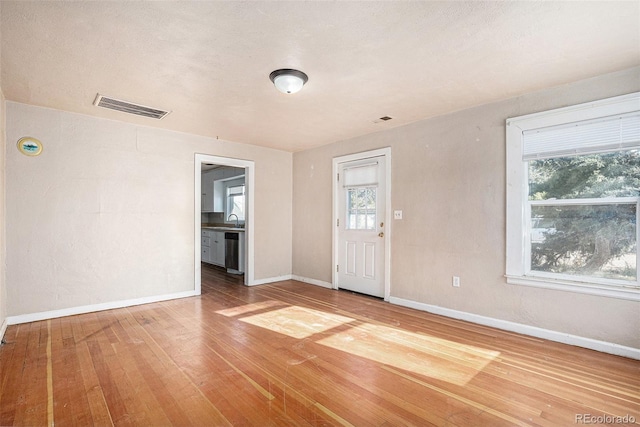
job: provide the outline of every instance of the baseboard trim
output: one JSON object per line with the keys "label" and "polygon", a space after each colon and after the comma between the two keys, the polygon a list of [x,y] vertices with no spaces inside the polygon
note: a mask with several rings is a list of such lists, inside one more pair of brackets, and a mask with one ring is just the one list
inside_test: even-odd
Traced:
{"label": "baseboard trim", "polygon": [[7,325],[13,325],[31,322],[51,319],[75,315],[120,308],[170,300],[195,296],[199,295],[194,291],[183,292],[118,301],[74,307],[64,309],[33,313],[15,316],[9,316],[6,320]]}
{"label": "baseboard trim", "polygon": [[292,279],[298,281],[330,289],[334,289],[332,283],[327,282],[315,279],[305,277],[296,275],[292,275]]}
{"label": "baseboard trim", "polygon": [[262,279],[253,280],[253,282],[249,283],[248,282],[248,286],[254,286],[259,285],[268,284],[281,281],[289,280],[293,279],[291,275],[282,275],[284,276],[280,276]]}
{"label": "baseboard trim", "polygon": [[1,342],[4,338],[5,333],[8,326],[8,323],[6,318],[4,319],[3,320],[2,324],[0,327],[0,340]]}
{"label": "baseboard trim", "polygon": [[262,279],[254,280],[253,282],[248,284],[248,286],[253,286],[273,283],[283,281],[290,280],[294,280],[313,285],[319,286],[330,289],[333,289],[333,285],[331,283],[319,280],[296,275],[285,275],[281,276]]}
{"label": "baseboard trim", "polygon": [[448,317],[466,321],[507,331],[514,332],[539,338],[594,350],[611,354],[630,358],[640,360],[640,349],[624,346],[617,344],[588,338],[513,322],[503,320],[437,306],[404,299],[395,297],[389,299],[390,303]]}

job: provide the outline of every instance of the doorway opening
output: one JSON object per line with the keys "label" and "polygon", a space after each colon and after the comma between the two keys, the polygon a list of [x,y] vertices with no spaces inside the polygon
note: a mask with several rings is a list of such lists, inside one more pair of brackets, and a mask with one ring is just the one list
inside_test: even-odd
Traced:
{"label": "doorway opening", "polygon": [[236,275],[244,274],[243,284],[248,285],[254,281],[254,239],[253,226],[254,198],[253,191],[255,179],[255,165],[252,161],[201,154],[196,154],[194,164],[194,256],[195,290],[197,294],[201,294],[202,286],[202,263],[209,267]]}
{"label": "doorway opening", "polygon": [[390,294],[391,178],[391,148],[375,150],[333,158],[333,257],[334,261],[333,278],[333,288],[344,289],[389,300]]}

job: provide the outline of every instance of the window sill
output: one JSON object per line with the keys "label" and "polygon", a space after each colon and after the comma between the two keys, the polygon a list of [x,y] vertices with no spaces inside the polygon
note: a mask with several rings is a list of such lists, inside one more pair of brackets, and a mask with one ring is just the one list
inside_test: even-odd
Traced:
{"label": "window sill", "polygon": [[571,292],[621,299],[635,301],[640,301],[640,288],[617,286],[606,286],[580,282],[575,282],[559,280],[547,278],[540,278],[536,277],[507,275],[507,284],[520,285]]}

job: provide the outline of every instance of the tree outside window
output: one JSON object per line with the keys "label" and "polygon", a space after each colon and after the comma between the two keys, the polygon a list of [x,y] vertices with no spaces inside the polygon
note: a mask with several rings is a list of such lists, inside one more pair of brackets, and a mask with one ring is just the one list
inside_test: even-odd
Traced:
{"label": "tree outside window", "polygon": [[640,301],[639,253],[640,169],[640,92],[506,119],[507,194],[506,243],[506,277],[509,284],[530,286]]}
{"label": "tree outside window", "polygon": [[633,281],[637,281],[637,203],[633,198],[640,196],[640,149],[616,152],[546,159],[530,161],[528,166],[531,233],[531,270],[535,271]]}

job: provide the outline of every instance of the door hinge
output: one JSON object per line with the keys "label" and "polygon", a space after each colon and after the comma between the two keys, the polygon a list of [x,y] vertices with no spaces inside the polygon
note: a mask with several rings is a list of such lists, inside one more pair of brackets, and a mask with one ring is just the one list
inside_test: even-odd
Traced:
{"label": "door hinge", "polygon": [[339,272],[339,265],[336,265],[336,272]]}
{"label": "door hinge", "polygon": [[339,178],[340,176],[338,172],[337,177],[337,181],[339,181]]}
{"label": "door hinge", "polygon": [[339,219],[337,219],[337,225],[339,228]]}

